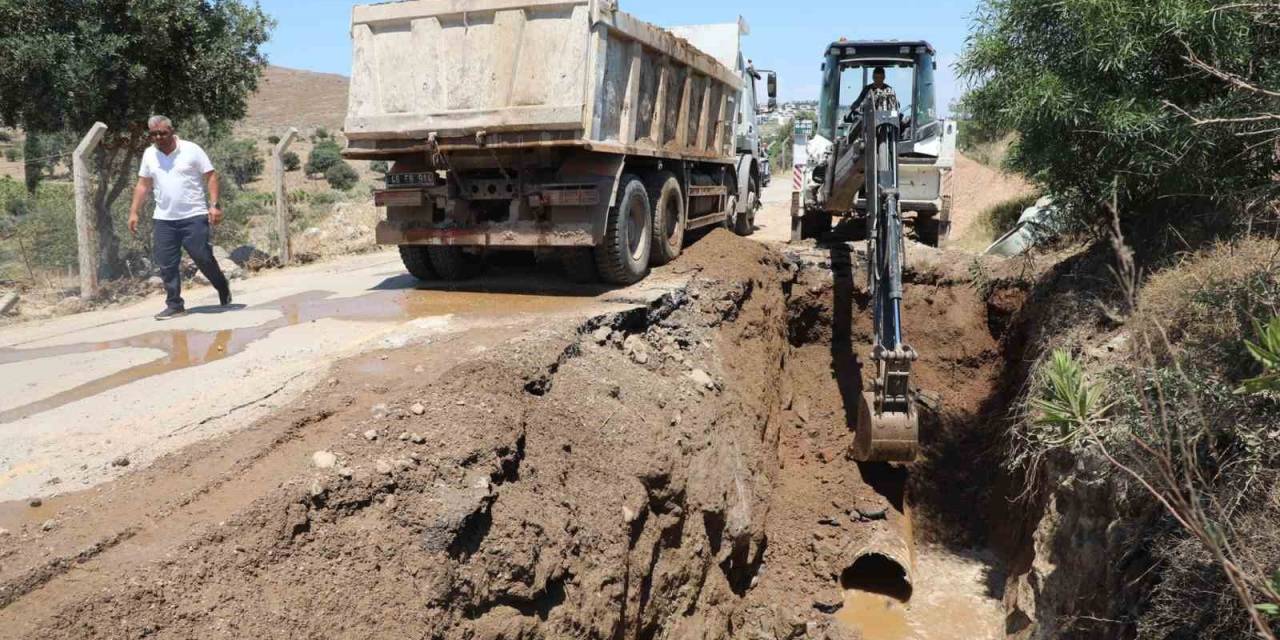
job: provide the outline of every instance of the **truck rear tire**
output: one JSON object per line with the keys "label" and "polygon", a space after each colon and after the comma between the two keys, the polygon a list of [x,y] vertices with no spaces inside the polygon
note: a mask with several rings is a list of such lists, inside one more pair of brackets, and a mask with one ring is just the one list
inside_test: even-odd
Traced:
{"label": "truck rear tire", "polygon": [[594,249],[598,272],[602,280],[611,284],[626,285],[635,284],[648,274],[653,230],[649,200],[643,182],[633,175],[625,174],[621,177],[618,203],[609,209],[603,241]]}
{"label": "truck rear tire", "polygon": [[650,178],[646,185],[649,199],[652,206],[652,248],[650,262],[651,266],[662,266],[676,259],[682,253],[687,217],[685,206],[685,199],[676,176],[671,172],[663,171]]}
{"label": "truck rear tire", "polygon": [[461,247],[451,246],[431,246],[428,251],[432,266],[442,280],[455,281],[470,279],[479,273],[481,264],[480,257],[466,253]]}
{"label": "truck rear tire", "polygon": [[402,261],[408,272],[418,280],[432,280],[436,278],[436,274],[431,264],[427,246],[418,245],[400,245],[399,250]]}

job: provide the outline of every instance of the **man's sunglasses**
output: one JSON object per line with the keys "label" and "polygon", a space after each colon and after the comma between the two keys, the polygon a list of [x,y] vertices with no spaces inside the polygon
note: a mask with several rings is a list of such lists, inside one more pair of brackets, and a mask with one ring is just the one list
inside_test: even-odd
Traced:
{"label": "man's sunglasses", "polygon": [[149,131],[149,136],[152,138],[159,138],[168,137],[174,133],[171,131]]}

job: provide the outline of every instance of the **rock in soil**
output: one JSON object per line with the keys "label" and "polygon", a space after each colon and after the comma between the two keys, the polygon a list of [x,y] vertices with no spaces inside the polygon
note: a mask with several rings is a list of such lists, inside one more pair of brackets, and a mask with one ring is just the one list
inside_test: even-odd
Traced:
{"label": "rock in soil", "polygon": [[318,451],[313,453],[312,460],[314,467],[321,469],[328,469],[332,468],[336,465],[337,459],[336,455],[327,451]]}
{"label": "rock in soil", "polygon": [[19,295],[15,291],[0,295],[0,315],[4,315],[8,314],[15,309],[19,300]]}
{"label": "rock in soil", "polygon": [[364,438],[369,441],[374,441],[378,439],[379,434],[376,429],[371,429],[364,432],[363,435]]}
{"label": "rock in soil", "polygon": [[131,461],[128,457],[124,456],[120,456],[112,460],[111,465],[114,467],[125,467],[129,466]]}
{"label": "rock in soil", "polygon": [[714,389],[715,383],[712,377],[705,371],[701,369],[693,369],[688,375],[691,380],[696,384],[707,389]]}

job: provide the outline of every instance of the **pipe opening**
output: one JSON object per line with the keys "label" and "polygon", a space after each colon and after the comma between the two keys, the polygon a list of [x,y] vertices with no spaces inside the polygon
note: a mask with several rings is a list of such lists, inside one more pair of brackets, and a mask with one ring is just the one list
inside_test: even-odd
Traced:
{"label": "pipe opening", "polygon": [[904,567],[895,560],[885,555],[877,553],[870,553],[860,557],[850,566],[843,571],[841,577],[841,587],[846,591],[859,591],[887,596],[904,603],[910,600],[913,588]]}

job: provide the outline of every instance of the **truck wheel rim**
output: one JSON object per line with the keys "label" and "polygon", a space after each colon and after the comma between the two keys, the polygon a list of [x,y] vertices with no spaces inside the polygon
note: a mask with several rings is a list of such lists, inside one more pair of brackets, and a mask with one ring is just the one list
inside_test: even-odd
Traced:
{"label": "truck wheel rim", "polygon": [[664,220],[664,241],[670,244],[675,236],[680,223],[679,208],[676,198],[672,197],[667,197],[663,212]]}

